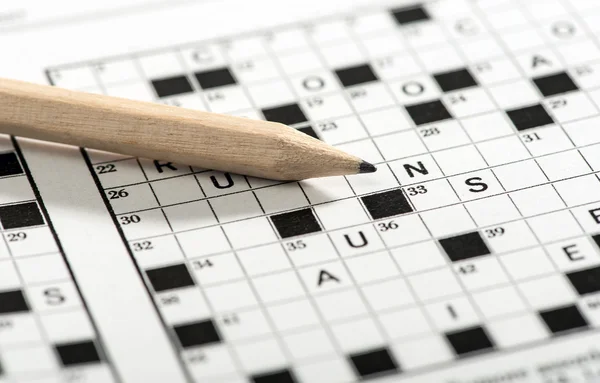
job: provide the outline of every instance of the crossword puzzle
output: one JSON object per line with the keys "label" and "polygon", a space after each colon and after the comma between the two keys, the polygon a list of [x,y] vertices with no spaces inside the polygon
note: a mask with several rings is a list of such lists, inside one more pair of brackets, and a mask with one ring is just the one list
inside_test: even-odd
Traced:
{"label": "crossword puzzle", "polygon": [[113,373],[108,365],[96,329],[81,297],[70,270],[63,257],[62,251],[44,212],[34,184],[15,140],[7,136],[0,136],[0,188],[3,192],[0,204],[0,223],[2,227],[2,240],[0,249],[0,381],[5,373],[18,380],[34,380],[42,378],[75,380],[82,376],[95,381],[113,381]]}
{"label": "crossword puzzle", "polygon": [[[85,149],[87,162],[187,372],[192,381],[245,382],[348,382],[390,374],[420,373],[464,359],[521,349],[600,327],[600,41],[597,36],[599,7],[595,1],[440,1],[408,7],[372,9],[246,35],[49,68],[48,80],[56,86],[284,123],[378,165],[377,173],[282,183],[148,159],[142,159]],[[43,237],[47,262],[61,261],[56,246],[32,195],[26,204],[0,206],[0,218],[15,264],[20,260],[18,233]],[[21,291],[12,288],[0,295],[16,311],[30,310]],[[72,353],[56,348],[65,365],[71,355],[102,361],[91,340],[84,342],[85,353]],[[14,153],[2,155],[2,175],[23,174]],[[56,277],[73,286],[67,273]],[[77,303],[80,319],[88,317]],[[35,327],[33,317],[24,326]]]}

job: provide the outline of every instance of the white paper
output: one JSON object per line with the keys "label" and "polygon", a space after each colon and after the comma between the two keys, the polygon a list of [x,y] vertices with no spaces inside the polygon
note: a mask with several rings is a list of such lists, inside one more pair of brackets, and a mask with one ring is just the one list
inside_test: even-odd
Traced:
{"label": "white paper", "polygon": [[33,18],[6,26],[0,31],[0,76],[92,92],[284,122],[378,165],[374,174],[281,183],[168,163],[5,136],[0,139],[0,222],[4,241],[0,243],[0,382],[351,382],[361,380],[428,382],[594,382],[600,380],[600,172],[598,3],[590,1],[437,1],[415,6],[403,1],[309,2],[134,2],[59,8],[22,3]]}

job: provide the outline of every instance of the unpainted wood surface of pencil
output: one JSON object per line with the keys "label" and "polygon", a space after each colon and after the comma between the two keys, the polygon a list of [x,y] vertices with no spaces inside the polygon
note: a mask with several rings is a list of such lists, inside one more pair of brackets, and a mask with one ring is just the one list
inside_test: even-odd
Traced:
{"label": "unpainted wood surface of pencil", "polygon": [[85,93],[47,86],[0,78],[0,132],[15,135],[167,161],[267,178],[290,180],[358,173],[361,160],[283,124],[222,115],[158,104]]}

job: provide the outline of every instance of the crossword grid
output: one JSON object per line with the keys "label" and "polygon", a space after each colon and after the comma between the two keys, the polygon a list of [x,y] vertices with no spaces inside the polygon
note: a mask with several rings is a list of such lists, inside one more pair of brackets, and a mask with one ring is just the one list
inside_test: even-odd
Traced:
{"label": "crossword grid", "polygon": [[48,224],[42,206],[38,205],[39,197],[16,141],[3,134],[0,138],[0,220],[2,227],[2,241],[0,247],[0,380],[5,377],[11,381],[38,381],[42,378],[113,382],[115,378],[102,349],[101,342],[63,255]]}
{"label": "crossword grid", "polygon": [[379,165],[377,174],[283,183],[88,150],[87,156],[170,333],[192,378],[234,382],[348,381],[391,373],[417,371],[492,350],[509,350],[550,340],[554,336],[600,326],[600,139],[599,118],[600,52],[597,38],[578,12],[594,21],[594,3],[557,1],[521,3],[516,1],[474,2],[444,1],[404,8],[372,11],[244,37],[49,69],[48,78],[54,85],[125,97],[282,122]]}

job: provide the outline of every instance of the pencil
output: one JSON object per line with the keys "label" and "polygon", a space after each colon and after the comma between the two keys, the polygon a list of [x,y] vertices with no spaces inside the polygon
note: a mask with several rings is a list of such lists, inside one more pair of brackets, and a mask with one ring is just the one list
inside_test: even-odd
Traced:
{"label": "pencil", "polygon": [[0,79],[0,133],[143,157],[258,177],[282,180],[299,180],[309,178],[375,172],[375,166],[288,126],[274,122],[256,120],[182,108],[178,107],[87,93],[7,79]]}

